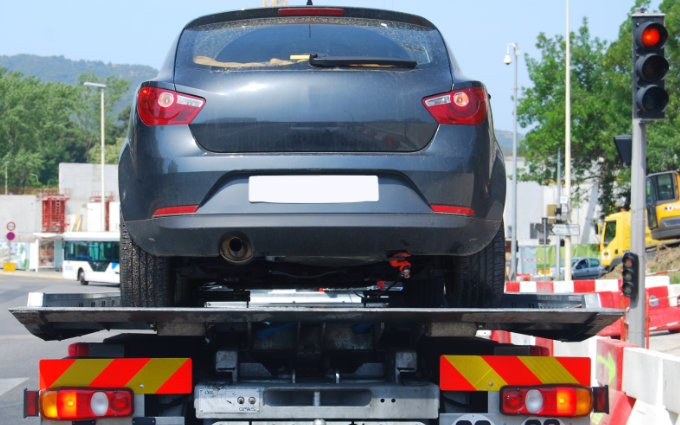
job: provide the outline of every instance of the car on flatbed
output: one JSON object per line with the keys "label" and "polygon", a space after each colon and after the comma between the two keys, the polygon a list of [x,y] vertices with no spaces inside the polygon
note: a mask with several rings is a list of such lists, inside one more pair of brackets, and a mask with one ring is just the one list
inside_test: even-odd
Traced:
{"label": "car on flatbed", "polygon": [[218,286],[236,292],[254,289],[299,288],[402,288],[402,303],[408,306],[498,306],[503,292],[505,257],[503,215],[506,179],[502,154],[495,138],[488,92],[482,83],[464,76],[436,26],[420,16],[382,10],[315,6],[255,9],[222,13],[196,18],[183,28],[157,78],[141,83],[132,110],[129,133],[119,159],[119,187],[121,198],[121,291],[124,306],[198,305],[199,289]]}

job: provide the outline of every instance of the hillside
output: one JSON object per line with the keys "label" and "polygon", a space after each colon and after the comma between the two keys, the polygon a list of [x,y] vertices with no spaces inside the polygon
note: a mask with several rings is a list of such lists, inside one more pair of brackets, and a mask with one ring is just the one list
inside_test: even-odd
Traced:
{"label": "hillside", "polygon": [[103,79],[111,75],[115,77],[130,81],[130,87],[117,106],[117,113],[132,102],[134,91],[142,81],[155,77],[159,71],[151,67],[142,65],[123,65],[106,63],[99,61],[71,60],[61,56],[46,57],[26,54],[9,56],[0,55],[0,68],[5,68],[9,71],[15,71],[27,76],[34,76],[44,81],[62,82],[68,84],[76,84],[79,75],[93,71],[97,77]]}

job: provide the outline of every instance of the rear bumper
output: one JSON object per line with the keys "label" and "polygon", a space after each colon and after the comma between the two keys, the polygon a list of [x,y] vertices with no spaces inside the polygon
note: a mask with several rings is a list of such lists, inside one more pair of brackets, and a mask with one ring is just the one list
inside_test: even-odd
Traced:
{"label": "rear bumper", "polygon": [[496,233],[501,222],[460,215],[431,213],[423,214],[354,214],[188,214],[126,221],[126,225],[135,242],[144,250],[157,256],[209,257],[218,256],[221,242],[230,236],[237,236],[250,242],[255,257],[338,257],[355,258],[362,257],[385,258],[396,252],[407,252],[413,255],[468,255],[485,248]]}

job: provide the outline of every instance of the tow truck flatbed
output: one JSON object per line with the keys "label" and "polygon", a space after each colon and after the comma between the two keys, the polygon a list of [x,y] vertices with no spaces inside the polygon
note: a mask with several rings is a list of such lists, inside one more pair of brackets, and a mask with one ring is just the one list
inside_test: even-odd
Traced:
{"label": "tow truck flatbed", "polygon": [[33,334],[45,340],[60,340],[104,330],[150,330],[162,335],[200,336],[235,327],[267,322],[276,323],[361,323],[407,325],[417,327],[428,336],[441,337],[474,336],[478,330],[502,330],[564,341],[581,341],[595,335],[602,329],[619,319],[624,314],[621,310],[601,308],[596,294],[561,294],[557,295],[529,294],[506,295],[505,308],[494,309],[472,308],[398,308],[340,303],[330,304],[312,302],[305,304],[266,302],[267,305],[254,303],[215,303],[208,307],[194,308],[120,308],[119,296],[114,294],[53,294],[31,293],[27,307],[10,308],[11,313]]}

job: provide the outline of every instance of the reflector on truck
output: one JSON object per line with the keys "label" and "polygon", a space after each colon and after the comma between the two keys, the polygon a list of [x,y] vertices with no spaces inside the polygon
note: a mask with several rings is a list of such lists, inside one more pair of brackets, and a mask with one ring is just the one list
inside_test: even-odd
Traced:
{"label": "reflector on truck", "polygon": [[51,388],[64,387],[112,387],[129,388],[136,394],[187,394],[192,392],[192,360],[188,358],[121,358],[117,359],[68,359],[40,360],[40,376],[39,383],[41,391]]}
{"label": "reflector on truck", "polygon": [[590,359],[585,357],[514,356],[445,355],[440,357],[440,389],[447,391],[499,391],[503,386],[512,385],[571,384],[588,386],[590,382]]}

